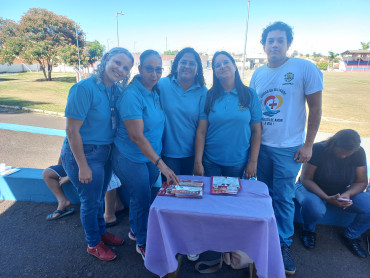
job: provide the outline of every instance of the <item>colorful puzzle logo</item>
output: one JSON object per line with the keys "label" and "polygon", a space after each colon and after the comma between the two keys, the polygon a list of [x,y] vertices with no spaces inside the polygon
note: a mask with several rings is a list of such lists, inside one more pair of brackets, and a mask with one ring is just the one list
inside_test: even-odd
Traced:
{"label": "colorful puzzle logo", "polygon": [[279,109],[283,103],[283,101],[282,96],[278,95],[275,96],[269,96],[265,99],[264,104],[265,110],[266,110],[263,114],[269,117],[271,117],[275,115],[281,111]]}

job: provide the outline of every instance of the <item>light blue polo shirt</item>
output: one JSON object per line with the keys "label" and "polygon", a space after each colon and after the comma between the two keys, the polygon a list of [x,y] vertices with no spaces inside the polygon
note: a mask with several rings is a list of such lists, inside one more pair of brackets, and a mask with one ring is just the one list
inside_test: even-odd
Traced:
{"label": "light blue polo shirt", "polygon": [[205,98],[207,89],[204,85],[196,84],[184,91],[178,81],[174,77],[170,78],[166,77],[159,80],[158,84],[160,91],[160,99],[166,118],[165,127],[163,137],[163,146],[162,155],[173,158],[182,158],[189,157],[194,155],[194,146],[195,138],[201,106],[201,98]]}
{"label": "light blue polo shirt", "polygon": [[120,117],[120,121],[114,143],[121,154],[133,162],[144,163],[149,162],[149,159],[145,157],[137,145],[131,141],[123,122],[127,120],[136,119],[142,119],[144,124],[143,134],[148,140],[156,153],[161,155],[162,147],[162,138],[164,127],[165,118],[164,113],[161,107],[158,94],[147,90],[138,79],[134,79],[133,83],[126,88],[123,94],[118,100],[116,106],[119,112]]}
{"label": "light blue polo shirt", "polygon": [[65,110],[65,117],[84,121],[80,129],[80,133],[83,144],[93,144],[98,145],[111,144],[113,141],[115,130],[112,129],[111,112],[108,96],[112,95],[112,90],[106,87],[103,82],[96,84],[96,78],[92,76],[77,83],[71,87],[69,93]]}
{"label": "light blue polo shirt", "polygon": [[[224,166],[234,166],[246,162],[250,145],[251,133],[251,129],[250,124],[261,122],[262,112],[256,92],[251,89],[253,97],[251,101],[250,108],[245,108],[240,106],[236,88],[229,92],[224,92],[224,95],[217,99],[208,115],[203,110],[199,118],[208,120],[208,128],[205,141],[205,148],[204,153],[208,159],[217,164]],[[205,102],[203,100],[203,108]]]}

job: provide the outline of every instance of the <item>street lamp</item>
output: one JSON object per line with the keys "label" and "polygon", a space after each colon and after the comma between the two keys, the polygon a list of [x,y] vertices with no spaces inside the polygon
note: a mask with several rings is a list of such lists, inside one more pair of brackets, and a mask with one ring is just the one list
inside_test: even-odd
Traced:
{"label": "street lamp", "polygon": [[79,65],[78,70],[79,79],[78,81],[82,80],[81,79],[80,66],[80,59],[79,46],[78,39],[79,41],[78,37],[77,28],[77,23],[75,23],[76,37],[77,44],[78,54],[78,61]]}
{"label": "street lamp", "polygon": [[124,13],[122,12],[117,12],[116,14],[117,28],[117,45],[119,48],[119,38],[118,23],[118,15],[124,15]]}
{"label": "street lamp", "polygon": [[245,38],[244,47],[243,58],[242,75],[242,82],[244,79],[244,75],[245,61],[247,40],[248,26],[249,16],[250,0],[248,0],[248,6],[246,22],[246,27]]}

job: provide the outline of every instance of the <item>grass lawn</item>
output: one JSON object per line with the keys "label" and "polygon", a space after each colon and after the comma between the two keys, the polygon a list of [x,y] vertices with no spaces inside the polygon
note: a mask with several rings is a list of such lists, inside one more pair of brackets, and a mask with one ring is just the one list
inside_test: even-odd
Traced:
{"label": "grass lawn", "polygon": [[[334,133],[341,129],[350,128],[357,130],[361,136],[370,137],[370,73],[356,72],[324,72],[323,111],[323,117],[321,122],[320,131]],[[40,71],[39,73],[31,73],[9,74],[0,75],[0,104],[21,106],[59,112],[63,112],[64,110],[69,89],[75,82],[75,75],[71,73],[53,73],[52,77],[53,81],[43,81],[43,75]],[[253,71],[246,71],[246,83],[248,85]]]}
{"label": "grass lawn", "polygon": [[26,107],[39,109],[58,112],[63,112],[65,107],[68,94],[70,87],[76,82],[75,74],[71,73],[52,73],[52,81],[45,81],[42,72],[32,72],[30,73],[8,74],[0,75],[0,104],[6,105]]}

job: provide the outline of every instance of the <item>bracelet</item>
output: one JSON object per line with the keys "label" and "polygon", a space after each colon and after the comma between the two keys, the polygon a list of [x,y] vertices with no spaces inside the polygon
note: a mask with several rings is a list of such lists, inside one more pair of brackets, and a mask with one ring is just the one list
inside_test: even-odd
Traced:
{"label": "bracelet", "polygon": [[155,165],[156,166],[157,166],[159,162],[162,158],[160,157],[156,160]]}

